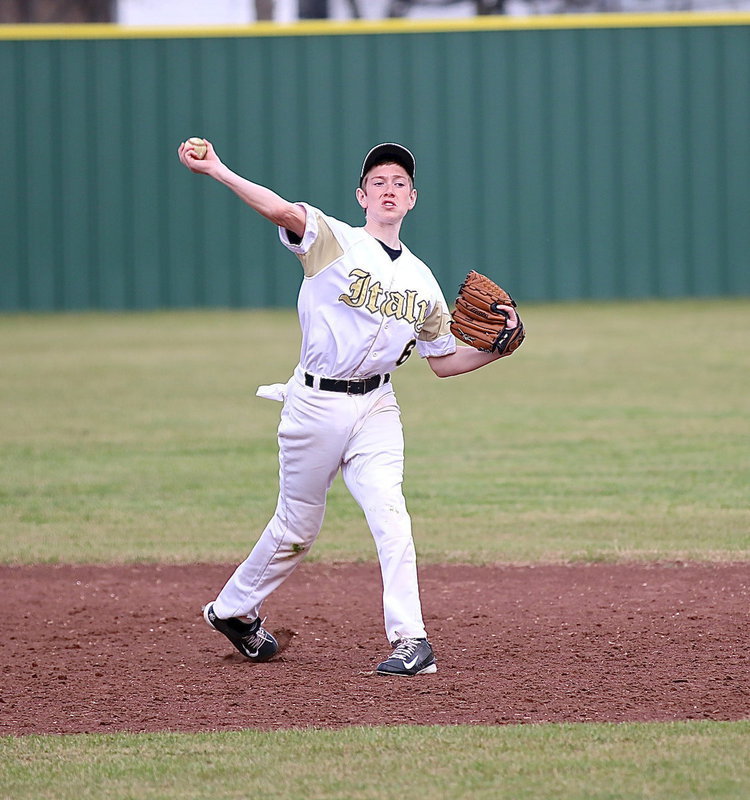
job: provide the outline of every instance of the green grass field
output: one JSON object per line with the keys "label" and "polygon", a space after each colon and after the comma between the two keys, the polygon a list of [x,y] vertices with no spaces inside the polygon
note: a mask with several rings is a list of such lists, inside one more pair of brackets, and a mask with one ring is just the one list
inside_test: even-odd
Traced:
{"label": "green grass field", "polygon": [[[415,356],[395,376],[407,437],[406,492],[421,561],[483,563],[677,559],[750,561],[750,300],[720,300],[535,306],[525,310],[528,340],[513,358],[461,378],[438,381]],[[1,315],[0,562],[14,564],[40,562],[239,561],[273,510],[277,488],[275,430],[280,406],[254,397],[256,385],[286,380],[297,359],[299,335],[292,312],[209,312],[134,314]],[[683,723],[670,725],[575,725],[368,729],[232,734],[0,738],[0,796],[7,798],[234,798],[260,796],[283,798],[390,798],[407,792],[450,798],[743,798],[750,796],[750,723]],[[324,529],[310,559],[373,560],[375,551],[360,512],[338,480],[332,491]]]}
{"label": "green grass field", "polygon": [[[407,436],[406,492],[421,556],[424,561],[504,562],[671,558],[746,559],[750,550],[750,447],[750,302],[743,301],[543,306],[525,311],[529,339],[514,357],[469,375],[440,381],[416,356],[399,371],[395,379]],[[286,380],[297,359],[299,333],[291,312],[209,312],[119,315],[1,316],[2,362],[0,562],[44,561],[235,560],[247,549],[274,509],[277,487],[276,427],[280,405],[253,396],[258,384]],[[339,479],[332,490],[324,531],[310,557],[316,559],[372,559],[375,553],[361,514]],[[717,319],[711,336],[688,328],[687,321]]]}
{"label": "green grass field", "polygon": [[481,800],[548,800],[626,799],[715,800],[746,797],[750,779],[750,723],[697,722],[639,725],[533,725],[513,727],[431,727],[351,728],[339,731],[286,731],[270,734],[252,732],[188,735],[26,737],[18,740],[0,740],[5,756],[0,763],[0,791],[12,800],[76,800],[80,798],[144,800],[193,800],[266,797],[272,800],[377,800],[405,796]]}

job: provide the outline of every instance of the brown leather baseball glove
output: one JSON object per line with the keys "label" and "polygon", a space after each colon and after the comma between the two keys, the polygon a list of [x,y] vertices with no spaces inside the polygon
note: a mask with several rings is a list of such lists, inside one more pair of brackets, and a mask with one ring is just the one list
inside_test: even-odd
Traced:
{"label": "brown leather baseball glove", "polygon": [[508,327],[509,313],[499,306],[509,306],[515,309],[516,303],[508,293],[486,276],[471,270],[460,287],[451,324],[451,333],[459,340],[482,351],[510,355],[521,345],[525,337],[524,327],[519,316],[515,327]]}

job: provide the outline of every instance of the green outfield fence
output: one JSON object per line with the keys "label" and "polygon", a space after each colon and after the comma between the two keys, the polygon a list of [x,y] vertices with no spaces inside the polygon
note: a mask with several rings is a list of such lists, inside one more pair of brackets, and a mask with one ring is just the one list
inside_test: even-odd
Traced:
{"label": "green outfield fence", "polygon": [[431,265],[449,296],[469,267],[493,275],[525,301],[749,294],[750,278],[750,14],[565,16],[522,19],[487,17],[466,20],[321,23],[206,29],[131,29],[114,26],[0,26],[0,203],[0,310],[125,309],[210,306],[261,307],[293,305],[301,273],[268,224],[254,216],[225,189],[182,168],[175,155],[178,142],[192,135],[206,136],[235,170],[356,224],[361,218],[353,194],[363,153],[378,140],[399,140],[416,151],[419,199],[402,238]]}

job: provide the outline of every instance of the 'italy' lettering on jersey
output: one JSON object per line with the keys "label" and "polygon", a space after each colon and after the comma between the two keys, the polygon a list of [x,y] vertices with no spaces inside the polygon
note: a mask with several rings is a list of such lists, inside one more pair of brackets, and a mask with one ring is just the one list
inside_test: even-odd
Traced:
{"label": "'italy' lettering on jersey", "polygon": [[353,308],[363,307],[373,314],[379,313],[412,323],[416,334],[420,332],[424,324],[430,303],[426,300],[417,300],[417,292],[413,290],[407,290],[403,292],[384,292],[380,282],[373,280],[371,274],[361,269],[355,269],[350,274],[354,279],[350,286],[350,293],[341,295],[338,299]]}

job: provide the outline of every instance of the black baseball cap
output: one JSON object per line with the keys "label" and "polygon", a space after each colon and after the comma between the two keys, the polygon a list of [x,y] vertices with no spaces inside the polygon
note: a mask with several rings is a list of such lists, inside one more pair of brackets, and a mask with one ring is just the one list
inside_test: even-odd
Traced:
{"label": "black baseball cap", "polygon": [[375,164],[390,162],[396,163],[403,167],[413,182],[415,177],[415,157],[407,148],[399,144],[391,142],[379,144],[372,148],[365,157],[362,166],[360,178],[360,187],[366,175]]}

